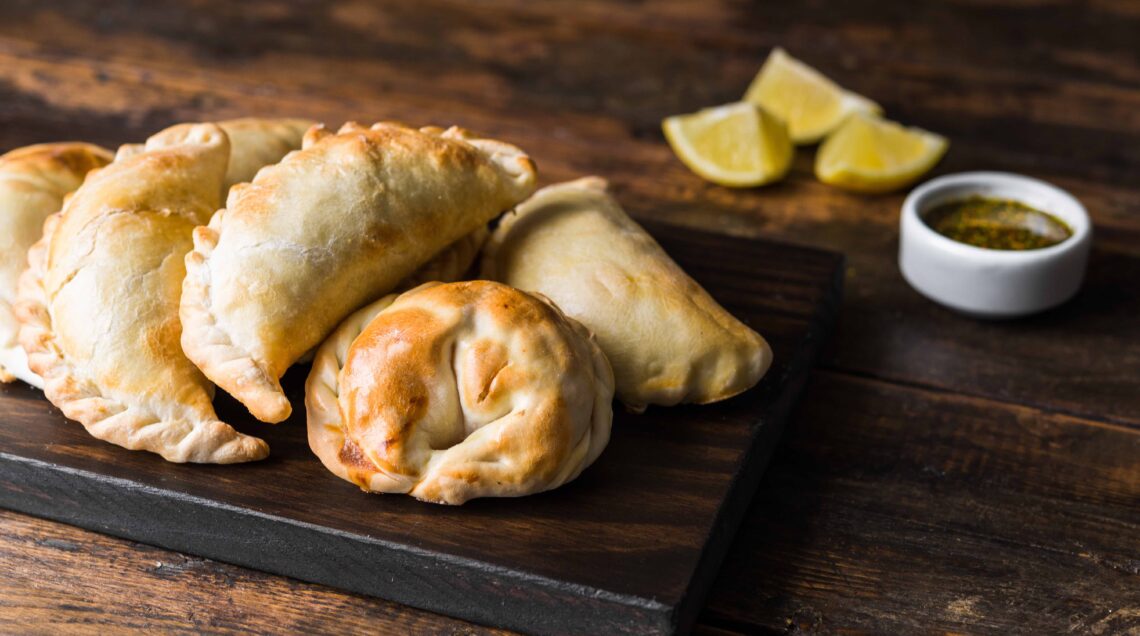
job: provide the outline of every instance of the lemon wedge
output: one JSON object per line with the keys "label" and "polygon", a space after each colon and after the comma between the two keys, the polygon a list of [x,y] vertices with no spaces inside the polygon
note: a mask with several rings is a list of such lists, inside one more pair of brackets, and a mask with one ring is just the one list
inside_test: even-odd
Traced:
{"label": "lemon wedge", "polygon": [[779,180],[788,172],[793,156],[793,147],[786,128],[782,121],[754,105],[744,101],[705,109],[691,114],[673,116],[665,119],[662,125],[665,136],[675,153],[687,167],[700,176],[720,185],[739,187],[757,186]]}
{"label": "lemon wedge", "polygon": [[774,48],[745,94],[745,100],[758,105],[784,120],[788,127],[792,141],[796,144],[812,144],[834,130],[853,112],[881,114],[882,110],[876,103],[864,97],[844,89],[814,69],[793,57],[780,48]]}
{"label": "lemon wedge", "polygon": [[870,115],[856,114],[850,117],[820,146],[815,163],[815,175],[822,182],[853,191],[873,193],[885,192],[906,186],[931,169],[947,151],[948,143],[944,137],[916,128],[909,128]]}

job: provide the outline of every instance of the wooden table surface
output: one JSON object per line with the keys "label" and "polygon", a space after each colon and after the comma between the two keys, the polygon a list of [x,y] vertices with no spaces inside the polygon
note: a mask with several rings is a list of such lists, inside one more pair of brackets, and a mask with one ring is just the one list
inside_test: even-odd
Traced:
{"label": "wooden table surface", "polygon": [[[488,0],[475,5],[447,0],[404,2],[120,2],[8,0],[0,5],[0,149],[68,137],[114,146],[178,121],[258,114],[304,115],[328,121],[394,119],[417,123],[457,123],[518,143],[537,158],[545,184],[594,172],[609,177],[625,207],[642,218],[834,249],[847,254],[846,294],[838,327],[779,446],[699,621],[701,633],[1140,633],[1140,120],[1140,4],[1133,0],[1014,0],[734,2],[639,2]],[[661,117],[738,99],[768,52],[781,45],[843,84],[878,101],[893,118],[947,135],[952,147],[935,174],[977,169],[1009,170],[1043,178],[1068,189],[1087,205],[1097,230],[1086,283],[1072,303],[1030,319],[980,323],[927,302],[905,284],[896,267],[899,194],[871,197],[846,194],[814,181],[810,151],[801,151],[788,181],[765,189],[731,190],[704,183],[676,161],[659,132]],[[0,632],[36,633],[129,631],[482,632],[486,629],[407,607],[129,542],[0,510]]]}

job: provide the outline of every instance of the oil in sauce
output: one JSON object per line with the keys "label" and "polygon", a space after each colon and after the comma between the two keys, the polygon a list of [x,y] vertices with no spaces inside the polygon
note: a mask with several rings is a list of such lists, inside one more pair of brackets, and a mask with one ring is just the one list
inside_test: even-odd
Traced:
{"label": "oil in sauce", "polygon": [[1015,200],[973,196],[939,204],[923,215],[924,222],[936,232],[953,240],[973,246],[1001,250],[1029,250],[1045,248],[1059,243],[1072,236],[1072,230],[1064,222],[1052,215]]}

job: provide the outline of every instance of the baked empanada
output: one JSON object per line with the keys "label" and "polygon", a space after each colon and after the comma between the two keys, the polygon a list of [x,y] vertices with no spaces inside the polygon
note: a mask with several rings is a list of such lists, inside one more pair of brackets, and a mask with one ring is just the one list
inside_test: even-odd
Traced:
{"label": "baked empanada", "polygon": [[192,228],[206,222],[217,208],[230,147],[225,133],[215,125],[174,126],[150,138],[144,147],[126,146],[111,165],[91,174],[58,214],[49,217],[43,238],[29,252],[29,268],[21,278],[17,312],[22,323],[21,336],[32,370],[44,377],[46,397],[68,417],[81,422],[94,437],[128,448],[152,451],[171,461],[226,463],[262,459],[269,451],[262,440],[240,434],[217,418],[211,403],[213,387],[180,350],[178,308],[186,253],[192,248]]}
{"label": "baked empanada", "polygon": [[488,280],[449,284],[429,283],[403,294],[387,296],[350,316],[318,350],[305,389],[310,446],[331,472],[371,493],[408,493],[421,500],[457,505],[475,497],[527,495],[555,488],[575,478],[598,457],[608,442],[612,416],[613,378],[610,366],[588,330],[545,299]]}
{"label": "baked empanada", "polygon": [[34,145],[17,149],[0,156],[0,382],[11,382],[17,378],[42,389],[42,380],[28,368],[26,354],[18,342],[19,326],[11,304],[15,302],[19,275],[26,269],[28,249],[41,238],[44,222],[47,216],[60,210],[64,196],[78,188],[87,173],[110,162],[113,156],[108,150],[86,143],[67,142]]}
{"label": "baked empanada", "polygon": [[544,188],[504,218],[485,246],[482,277],[548,296],[568,315],[592,329],[613,367],[618,398],[634,411],[641,411],[649,404],[710,403],[736,395],[756,384],[770,366],[772,353],[765,339],[724,310],[663,251],[641,227],[629,218],[607,191],[606,181],[592,177]]}
{"label": "baked empanada", "polygon": [[368,128],[348,123],[335,135],[316,127],[307,134],[303,149],[260,171],[252,183],[232,187],[225,208],[194,233],[194,251],[187,255],[181,309],[183,350],[208,377],[244,404],[257,419],[279,423],[292,409],[277,381],[287,368],[320,342],[350,313],[389,291],[444,248],[477,229],[530,194],[535,180],[533,162],[517,148],[497,141],[480,139],[460,129],[412,128],[384,122]]}

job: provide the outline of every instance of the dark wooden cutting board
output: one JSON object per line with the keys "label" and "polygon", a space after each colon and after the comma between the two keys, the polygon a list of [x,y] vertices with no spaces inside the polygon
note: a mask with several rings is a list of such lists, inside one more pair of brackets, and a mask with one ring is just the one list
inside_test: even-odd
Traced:
{"label": "dark wooden cutting board", "polygon": [[226,395],[216,399],[222,419],[267,440],[273,451],[268,461],[238,466],[174,465],[146,453],[128,451],[90,438],[79,424],[68,421],[35,390],[19,383],[0,387],[0,506],[172,549],[377,596],[477,622],[540,633],[658,633],[689,629],[715,574],[839,305],[843,257],[834,253],[665,226],[647,226],[668,252],[723,305],[770,340],[776,362],[759,386],[741,396],[716,405],[650,409],[636,416],[616,409],[611,443],[599,460],[576,481],[556,491],[519,499],[477,500],[456,508],[424,504],[407,497],[367,495],[327,472],[307,447],[302,406],[305,367],[294,368],[284,381],[296,410],[292,419],[276,426],[259,424]]}

